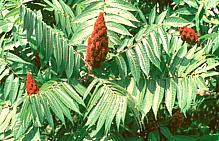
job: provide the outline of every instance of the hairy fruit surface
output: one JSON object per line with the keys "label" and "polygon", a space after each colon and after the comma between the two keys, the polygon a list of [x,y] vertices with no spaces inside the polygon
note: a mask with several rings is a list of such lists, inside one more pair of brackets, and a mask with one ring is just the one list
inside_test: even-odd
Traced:
{"label": "hairy fruit surface", "polygon": [[178,29],[180,33],[181,39],[184,41],[186,41],[190,44],[194,44],[198,42],[198,33],[193,30],[193,29],[186,26],[182,26],[184,27],[179,27],[179,29]]}
{"label": "hairy fruit surface", "polygon": [[104,17],[104,13],[102,12],[100,12],[98,17],[94,25],[94,29],[91,35],[88,39],[88,44],[86,48],[86,62],[88,63],[89,67],[93,68],[97,68],[101,67],[102,63],[105,61],[107,54],[109,50],[108,45],[107,28],[105,24]]}
{"label": "hairy fruit surface", "polygon": [[29,72],[27,73],[26,82],[26,90],[29,96],[31,96],[33,94],[37,94],[39,92],[39,88],[36,81],[32,78],[32,74]]}

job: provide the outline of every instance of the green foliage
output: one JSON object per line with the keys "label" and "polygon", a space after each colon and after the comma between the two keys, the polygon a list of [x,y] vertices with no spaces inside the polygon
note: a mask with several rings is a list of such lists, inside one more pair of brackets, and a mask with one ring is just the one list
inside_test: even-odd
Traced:
{"label": "green foliage", "polygon": [[102,80],[98,80],[94,79],[86,93],[89,93],[90,88],[94,87],[94,84],[97,83],[97,84],[91,97],[88,104],[88,109],[87,114],[89,114],[88,119],[85,125],[89,127],[88,128],[92,127],[97,121],[97,126],[95,131],[93,134],[95,135],[102,127],[105,122],[105,133],[107,134],[109,131],[111,125],[114,118],[115,116],[116,121],[116,125],[119,130],[120,121],[121,122],[122,121],[123,125],[125,119],[127,106],[128,100],[128,92],[122,87],[114,83],[108,81]]}
{"label": "green foliage", "polygon": [[[180,135],[175,135],[167,124],[168,118],[173,118],[177,109],[185,116],[190,117],[192,112],[197,109],[200,101],[204,101],[197,91],[204,91],[212,97],[218,97],[218,85],[219,69],[218,12],[217,0],[197,1],[174,0],[173,5],[163,6],[163,2],[155,1],[144,2],[123,0],[54,0],[50,1],[46,0],[34,3],[30,1],[0,0],[0,7],[0,55],[0,140],[120,140],[166,140],[201,140],[216,139],[219,132],[215,130],[209,134],[194,134],[190,136],[183,135],[186,131],[177,131]],[[94,74],[89,73],[85,59],[86,46],[88,38],[92,32],[94,23],[99,13],[104,11],[110,50],[106,60],[101,68],[93,70]],[[181,40],[177,27],[188,26],[196,29],[199,35],[199,42],[193,46]],[[29,96],[25,90],[26,74],[31,71],[40,88],[39,93]],[[159,122],[158,128],[151,130],[147,129],[151,118]],[[37,62],[37,52],[40,56]]]}

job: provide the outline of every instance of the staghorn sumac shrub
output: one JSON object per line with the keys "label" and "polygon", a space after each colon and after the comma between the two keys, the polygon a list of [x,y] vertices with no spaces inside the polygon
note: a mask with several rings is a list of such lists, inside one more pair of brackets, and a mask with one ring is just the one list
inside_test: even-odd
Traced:
{"label": "staghorn sumac shrub", "polygon": [[[120,0],[87,0],[69,1],[63,0],[41,1],[37,3],[24,1],[20,3],[16,1],[5,0],[1,2],[0,51],[0,140],[123,140],[202,140],[206,137],[213,140],[211,135],[218,135],[219,123],[217,112],[218,106],[218,85],[219,80],[218,43],[218,8],[214,8],[216,4],[209,0],[201,1],[196,0],[189,2],[182,0],[175,0],[167,3],[159,0],[152,1]],[[203,95],[197,94],[197,89],[206,93]]]}
{"label": "staghorn sumac shrub", "polygon": [[91,69],[94,68],[99,68],[105,60],[108,52],[109,50],[108,45],[107,28],[105,24],[104,17],[104,13],[102,12],[100,12],[98,17],[94,25],[94,29],[91,35],[88,40],[88,44],[86,50],[86,60],[88,64]]}

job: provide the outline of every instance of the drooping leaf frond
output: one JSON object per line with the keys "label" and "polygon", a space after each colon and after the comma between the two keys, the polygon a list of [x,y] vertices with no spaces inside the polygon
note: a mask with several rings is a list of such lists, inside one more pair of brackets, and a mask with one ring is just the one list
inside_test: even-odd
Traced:
{"label": "drooping leaf frond", "polygon": [[[104,125],[105,123],[105,133],[107,134],[109,131],[114,118],[115,118],[117,127],[119,130],[120,122],[124,123],[124,121],[126,113],[128,98],[128,92],[123,88],[117,84],[104,80],[95,78],[89,87],[87,94],[91,89],[92,86],[94,89],[94,91],[91,95],[91,97],[88,104],[88,109],[87,113],[88,115],[88,119],[86,125],[90,128],[96,124],[96,128],[94,134],[93,132],[94,136]],[[95,87],[94,84],[97,83]]]}
{"label": "drooping leaf frond", "polygon": [[[21,95],[22,95],[24,87],[24,84],[22,80],[18,75],[14,73],[14,68],[10,66],[14,63],[17,63],[15,62],[9,62],[9,60],[1,58],[0,59],[0,81],[4,81],[2,80],[5,79],[3,92],[3,96],[5,100],[9,99],[12,105]],[[15,59],[14,61],[16,61]]]}
{"label": "drooping leaf frond", "polygon": [[154,113],[155,117],[160,106],[162,99],[165,98],[165,104],[170,115],[172,115],[172,109],[176,103],[182,111],[184,113],[189,110],[192,104],[196,99],[197,89],[209,90],[205,83],[205,78],[211,76],[218,75],[218,72],[211,70],[218,66],[218,62],[208,66],[207,61],[205,54],[204,49],[205,48],[201,49],[194,47],[187,51],[185,46],[180,45],[178,49],[174,50],[173,48],[170,54],[175,54],[170,59],[167,64],[167,69],[170,70],[170,74],[166,74],[165,78],[161,77],[157,78],[150,78],[146,83],[146,89],[142,89],[144,97],[140,96],[138,101],[139,101],[138,107],[141,112],[143,117],[152,109]]}
{"label": "drooping leaf frond", "polygon": [[136,27],[132,22],[133,21],[138,22],[138,21],[130,11],[137,11],[137,9],[132,5],[124,1],[114,0],[112,1],[104,1],[106,2],[100,1],[92,1],[86,2],[84,1],[79,4],[84,6],[83,12],[78,15],[73,19],[73,23],[75,23],[76,29],[74,33],[70,42],[70,44],[75,45],[80,44],[84,39],[90,35],[93,30],[93,25],[95,21],[95,19],[98,15],[99,12],[104,11],[105,13],[105,18],[106,24],[108,31],[109,40],[118,45],[117,41],[121,42],[119,38],[115,33],[122,35],[126,35],[131,36],[131,35],[125,26]]}
{"label": "drooping leaf frond", "polygon": [[[197,89],[203,89],[208,90],[204,80],[207,77],[218,75],[218,72],[212,71],[219,63],[207,64],[209,58],[205,55],[205,48],[201,49],[194,46],[189,50],[187,44],[183,44],[183,41],[179,38],[168,33],[167,30],[174,22],[175,26],[182,26],[189,22],[186,21],[177,17],[170,17],[165,19],[164,16],[166,12],[160,14],[159,16],[163,20],[155,19],[156,16],[155,7],[151,12],[149,16],[149,21],[150,27],[146,26],[141,29],[138,34],[134,38],[136,42],[129,45],[127,49],[123,48],[126,53],[127,59],[123,64],[129,64],[130,71],[134,79],[137,83],[145,75],[150,79],[146,81],[145,89],[143,89],[141,93],[145,96],[140,96],[138,102],[138,108],[141,112],[143,117],[152,109],[156,118],[157,112],[159,108],[163,98],[165,98],[165,104],[171,116],[172,114],[172,110],[175,104],[178,104],[179,108],[185,113],[190,108],[196,97]],[[159,73],[163,73],[159,75],[161,76],[150,75],[155,72],[149,72],[154,67],[150,65],[153,64],[158,70],[154,69]],[[166,75],[165,69],[169,71]],[[165,58],[161,53],[162,54],[166,54]],[[175,23],[180,22],[180,25]]]}
{"label": "drooping leaf frond", "polygon": [[[47,120],[51,127],[54,127],[54,122],[53,120],[51,111],[59,118],[64,125],[65,125],[65,120],[64,116],[73,123],[73,120],[70,111],[71,110],[79,114],[81,114],[80,110],[79,109],[79,104],[85,107],[85,105],[82,99],[78,94],[78,92],[67,83],[63,82],[49,81],[42,86],[38,94],[37,94],[30,96],[25,96],[25,100],[22,107],[23,107],[21,111],[25,111],[30,108],[29,112],[31,115],[34,125],[40,127],[44,120],[45,119]],[[24,122],[26,121],[21,121]]]}
{"label": "drooping leaf frond", "polygon": [[[42,21],[42,18],[39,13],[36,13],[27,8],[23,6],[21,6],[21,16],[24,21],[24,29],[30,34],[27,34],[28,39],[31,41],[31,36],[35,37],[35,42],[32,43],[36,45],[39,52],[41,58],[41,62],[46,62],[46,63],[51,60],[51,56],[55,58],[55,63],[57,67],[57,71],[61,73],[64,69],[66,73],[68,78],[70,78],[73,72],[75,60],[74,55],[75,53],[72,47],[68,45],[67,41],[62,32],[59,31],[52,28]],[[26,22],[26,21],[32,21],[33,23]]]}

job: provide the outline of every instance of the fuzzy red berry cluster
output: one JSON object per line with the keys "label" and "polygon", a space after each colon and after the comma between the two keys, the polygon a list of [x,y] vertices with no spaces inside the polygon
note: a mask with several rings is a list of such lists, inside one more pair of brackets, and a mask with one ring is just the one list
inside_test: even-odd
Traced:
{"label": "fuzzy red berry cluster", "polygon": [[99,68],[105,60],[108,52],[109,50],[108,45],[107,28],[105,24],[104,17],[104,13],[102,12],[100,12],[98,17],[94,25],[94,29],[91,35],[88,40],[88,44],[86,48],[86,61],[91,69],[94,68]]}
{"label": "fuzzy red berry cluster", "polygon": [[179,27],[179,29],[178,29],[180,33],[181,39],[184,41],[186,41],[190,44],[194,44],[198,42],[198,33],[193,30],[193,29],[186,26],[182,26],[184,27]]}
{"label": "fuzzy red berry cluster", "polygon": [[26,84],[26,90],[29,96],[31,96],[33,94],[37,94],[39,92],[39,88],[36,81],[32,78],[32,74],[29,72],[27,73]]}

